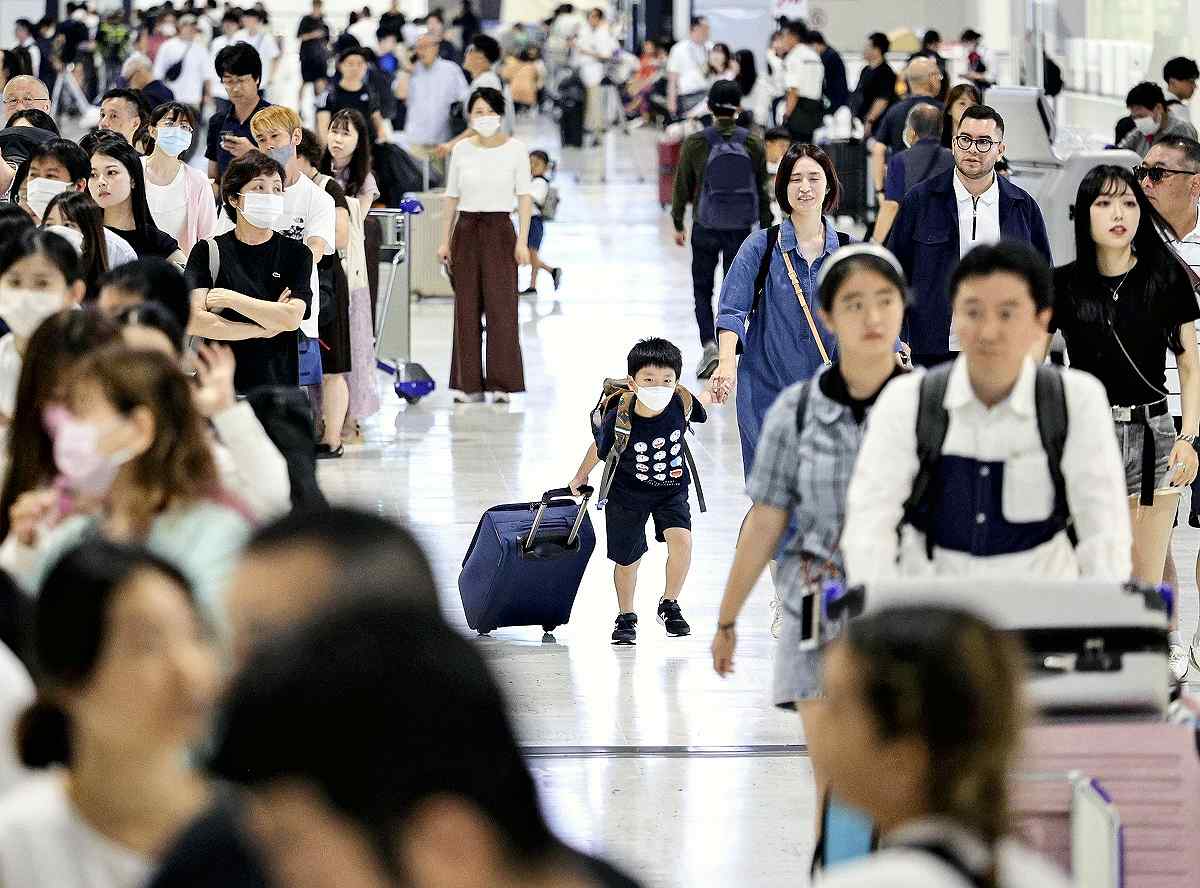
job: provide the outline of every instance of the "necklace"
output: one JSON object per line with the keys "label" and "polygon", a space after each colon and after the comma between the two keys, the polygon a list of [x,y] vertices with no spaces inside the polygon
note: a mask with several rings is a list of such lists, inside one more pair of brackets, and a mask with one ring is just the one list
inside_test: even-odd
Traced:
{"label": "necklace", "polygon": [[1127,270],[1115,288],[1109,288],[1114,302],[1118,301],[1119,297],[1119,292],[1131,272],[1133,269],[1132,267]]}

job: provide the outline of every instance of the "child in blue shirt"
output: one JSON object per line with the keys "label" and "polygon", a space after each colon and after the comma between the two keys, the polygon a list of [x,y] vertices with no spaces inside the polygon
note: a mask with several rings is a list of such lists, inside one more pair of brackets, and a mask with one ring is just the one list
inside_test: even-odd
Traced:
{"label": "child in blue shirt", "polygon": [[[637,396],[630,417],[632,428],[628,444],[619,461],[604,510],[607,535],[608,556],[616,565],[614,576],[619,610],[612,636],[613,644],[635,644],[637,617],[634,606],[638,566],[648,547],[645,533],[647,521],[653,517],[656,539],[668,546],[665,589],[657,607],[657,618],[671,637],[691,634],[677,601],[690,566],[692,548],[689,497],[690,476],[683,452],[688,423],[683,400],[675,389],[682,370],[682,354],[676,346],[663,338],[652,338],[639,341],[628,355],[627,366],[630,386]],[[595,431],[595,439],[570,485],[574,491],[586,484],[591,471],[607,457],[615,441],[617,412],[614,404]],[[707,417],[704,406],[712,403],[708,392],[700,393],[692,409],[691,422],[704,422]]]}

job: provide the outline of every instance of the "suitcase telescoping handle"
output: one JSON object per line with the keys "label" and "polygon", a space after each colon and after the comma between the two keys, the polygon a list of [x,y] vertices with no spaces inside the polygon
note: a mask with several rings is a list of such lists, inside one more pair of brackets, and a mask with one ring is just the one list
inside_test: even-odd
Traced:
{"label": "suitcase telescoping handle", "polygon": [[[531,551],[546,509],[554,499],[569,498],[573,499],[575,495],[568,486],[546,491],[538,504],[537,511],[525,544],[525,552]],[[567,540],[568,547],[574,543],[586,513],[588,501],[594,492],[594,488],[588,484],[580,487],[581,500],[577,517]]]}

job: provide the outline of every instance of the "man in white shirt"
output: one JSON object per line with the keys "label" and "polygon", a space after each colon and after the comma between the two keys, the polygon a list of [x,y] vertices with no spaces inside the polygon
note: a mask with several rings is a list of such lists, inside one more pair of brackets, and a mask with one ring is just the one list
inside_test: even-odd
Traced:
{"label": "man in white shirt", "polygon": [[[472,79],[459,98],[462,103],[464,116],[469,120],[470,110],[469,106],[470,97],[478,88],[493,88],[505,96],[505,113],[502,125],[505,132],[511,135],[514,127],[515,115],[511,98],[495,69],[501,55],[500,43],[489,35],[479,34],[473,38],[464,55],[463,67]],[[476,134],[469,127],[452,139],[439,145],[435,150],[435,157],[440,160],[447,158],[458,143]]]}
{"label": "man in white shirt", "polygon": [[228,101],[228,94],[215,71],[215,59],[222,49],[237,41],[241,18],[237,10],[229,9],[224,14],[221,21],[221,33],[214,37],[209,46],[209,92],[214,99]]}
{"label": "man in white shirt", "polygon": [[436,149],[451,138],[450,121],[451,106],[462,99],[468,88],[467,81],[458,65],[439,57],[438,52],[439,41],[431,35],[423,34],[417,40],[415,46],[417,64],[405,63],[403,72],[398,76],[395,89],[396,96],[407,103],[407,112],[403,136],[405,145],[414,156],[431,159],[436,156]]}
{"label": "man in white shirt", "polygon": [[280,62],[280,52],[274,36],[264,26],[261,12],[251,6],[242,12],[242,30],[238,32],[235,39],[248,43],[256,49],[262,60],[264,71],[263,91],[268,92],[277,72]]}
{"label": "man in white shirt", "polygon": [[[1152,146],[1138,170],[1139,180],[1149,201],[1162,216],[1168,227],[1163,235],[1193,274],[1193,285],[1200,285],[1200,142],[1183,136],[1167,136]],[[1167,386],[1172,416],[1182,416],[1181,390],[1175,354],[1167,350]],[[1200,528],[1200,481],[1193,481],[1189,525]],[[1178,573],[1169,547],[1163,581],[1177,588]],[[1190,644],[1190,657],[1193,664],[1200,670],[1200,627]],[[1183,647],[1182,638],[1172,637],[1172,645]],[[1200,579],[1200,555],[1196,563],[1196,575]]]}
{"label": "man in white shirt", "polygon": [[706,18],[692,17],[688,39],[680,41],[673,46],[668,57],[667,68],[668,85],[667,96],[667,109],[672,116],[679,116],[685,114],[705,99],[709,85],[709,78],[707,64],[707,45],[710,34],[710,27]]}
{"label": "man in white shirt", "polygon": [[[316,264],[325,256],[333,253],[335,240],[335,205],[332,197],[301,173],[297,161],[296,149],[302,137],[302,123],[294,110],[276,105],[264,108],[251,119],[251,129],[259,149],[281,163],[285,169],[284,210],[272,229],[305,244],[313,254],[312,289],[313,297],[309,313],[301,322],[300,331],[311,340],[318,339],[319,289]],[[217,234],[232,230],[235,224],[223,212]]]}
{"label": "man in white shirt", "polygon": [[[154,77],[165,83],[174,94],[176,101],[189,105],[199,113],[203,106],[209,80],[214,75],[208,55],[197,39],[197,19],[191,15],[182,15],[178,21],[178,33],[161,46],[154,60]],[[194,140],[184,158],[186,160],[199,144],[199,140]],[[175,72],[171,70],[177,63],[180,67],[174,80],[167,75]]]}
{"label": "man in white shirt", "polygon": [[[952,364],[896,379],[885,388],[872,411],[849,488],[842,546],[849,579],[858,584],[901,576],[936,575],[1061,579],[1083,576],[1121,581],[1130,577],[1132,541],[1124,472],[1105,389],[1093,376],[1066,368],[1055,386],[1053,368],[1038,369],[1028,355],[1044,339],[1054,303],[1050,265],[1028,244],[1009,240],[974,248],[958,265],[949,284],[964,351]],[[1051,409],[1066,420],[1065,438],[1059,439],[1062,488],[1056,485],[1041,424],[1051,427]],[[918,416],[930,416],[930,406],[944,421],[940,450],[927,435],[924,448],[917,440]],[[939,413],[932,383],[940,380],[943,393]]]}
{"label": "man in white shirt", "polygon": [[378,20],[372,16],[360,14],[360,17],[356,23],[348,27],[346,31],[357,40],[360,46],[370,49],[374,52],[378,52],[378,43],[377,32],[379,28]]}
{"label": "man in white shirt", "polygon": [[604,97],[601,85],[605,74],[605,67],[618,49],[618,44],[612,35],[603,10],[594,7],[589,13],[586,26],[582,31],[576,43],[576,50],[579,60],[579,73],[587,92],[586,96],[585,129],[597,139],[605,128]]}
{"label": "man in white shirt", "polygon": [[812,141],[814,131],[822,125],[824,113],[822,98],[824,78],[824,66],[818,53],[807,44],[808,32],[804,22],[797,20],[788,24],[783,30],[782,46],[787,50],[784,61],[785,103],[780,123],[788,128],[795,140],[807,143]]}

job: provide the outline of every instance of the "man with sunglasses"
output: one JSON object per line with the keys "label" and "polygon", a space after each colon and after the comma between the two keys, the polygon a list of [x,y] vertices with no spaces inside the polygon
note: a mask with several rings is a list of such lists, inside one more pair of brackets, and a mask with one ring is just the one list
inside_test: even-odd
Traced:
{"label": "man with sunglasses", "polygon": [[1029,243],[1051,265],[1051,251],[1042,214],[1032,195],[995,173],[996,163],[1004,154],[1004,121],[991,106],[974,105],[962,113],[958,136],[952,146],[954,169],[930,177],[906,194],[886,245],[901,262],[914,294],[901,337],[910,345],[914,364],[929,367],[952,359],[960,348],[953,328],[947,284],[961,257],[979,244],[1015,239]]}
{"label": "man with sunglasses", "polygon": [[[1200,283],[1200,153],[1200,142],[1183,136],[1167,136],[1155,144],[1134,172],[1149,201],[1162,216],[1169,228],[1161,233],[1192,273],[1194,283]],[[1193,527],[1200,527],[1200,479],[1192,484],[1192,505],[1188,522]],[[1174,353],[1168,352],[1168,392],[1180,391]],[[1177,570],[1169,549],[1164,581],[1176,586]],[[1200,669],[1200,631],[1191,643],[1191,661]],[[1172,398],[1172,413],[1177,416],[1182,412],[1177,398]],[[1200,579],[1200,556],[1196,564],[1196,574]]]}

